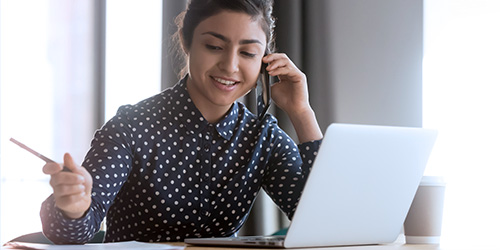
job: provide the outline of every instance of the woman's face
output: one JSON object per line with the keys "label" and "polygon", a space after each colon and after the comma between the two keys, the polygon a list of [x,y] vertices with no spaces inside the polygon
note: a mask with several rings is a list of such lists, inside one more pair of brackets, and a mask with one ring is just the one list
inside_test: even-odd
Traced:
{"label": "woman's face", "polygon": [[189,73],[188,90],[198,109],[202,106],[206,110],[223,110],[227,111],[234,101],[247,93],[254,87],[257,80],[266,46],[266,36],[257,20],[252,20],[251,16],[243,13],[223,11],[218,14],[210,17],[201,22],[194,30],[191,47],[187,49]]}

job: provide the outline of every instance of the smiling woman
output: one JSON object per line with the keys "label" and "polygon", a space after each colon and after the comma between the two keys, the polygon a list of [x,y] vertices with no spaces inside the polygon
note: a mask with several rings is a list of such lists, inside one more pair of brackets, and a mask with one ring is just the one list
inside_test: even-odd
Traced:
{"label": "smiling woman", "polygon": [[[255,87],[261,64],[261,60],[264,55],[266,40],[266,35],[261,28],[261,24],[249,15],[236,12],[228,12],[224,11],[203,21],[195,28],[191,45],[184,44],[184,50],[187,54],[189,70],[189,77],[187,81],[187,87],[194,102],[207,119],[211,122],[217,121],[225,114],[234,101],[247,93]],[[249,27],[244,30],[240,27]]]}
{"label": "smiling woman", "polygon": [[[421,90],[420,80],[421,52],[421,11],[422,1],[383,0],[379,1],[363,1],[363,5],[359,5],[359,1],[299,1],[277,0],[276,11],[281,28],[279,49],[289,55],[275,54],[260,59],[264,62],[278,62],[267,69],[277,74],[282,74],[285,70],[294,70],[291,61],[297,64],[301,70],[307,73],[308,84],[299,84],[300,87],[310,87],[312,104],[324,127],[333,122],[385,124],[412,126],[421,126],[420,106],[421,102],[419,94]],[[4,138],[15,137],[56,160],[61,159],[64,152],[70,151],[75,158],[83,158],[95,127],[90,129],[78,127],[93,119],[85,115],[94,113],[79,109],[93,99],[84,97],[79,98],[79,94],[87,94],[79,83],[90,73],[84,70],[83,64],[78,63],[76,68],[64,68],[52,77],[60,83],[55,88],[51,79],[51,63],[65,66],[74,65],[65,60],[71,58],[78,58],[78,62],[87,55],[93,54],[77,47],[93,39],[79,37],[86,29],[73,25],[85,23],[85,18],[75,12],[86,9],[82,7],[72,8],[64,4],[88,3],[93,1],[86,1],[2,0],[0,3],[2,32],[0,45],[2,49],[0,55],[2,59],[1,65],[2,109],[1,113],[2,144],[0,148],[2,152],[1,162],[2,181],[6,182],[7,176],[6,172],[15,174],[15,178],[9,175],[9,179],[28,180],[33,175],[44,180],[43,184],[26,190],[26,181],[18,182],[6,189],[2,186],[2,235],[9,233],[17,235],[39,230],[41,226],[35,225],[39,218],[31,218],[30,216],[38,217],[39,199],[52,191],[47,183],[47,177],[41,176],[39,160],[27,155],[9,142]],[[198,184],[196,189],[184,190],[187,194],[178,194],[175,190],[183,190],[182,186],[195,181],[202,183],[213,183],[212,178],[220,174],[220,179],[232,179],[210,167],[242,167],[241,159],[231,154],[235,152],[246,152],[247,149],[239,149],[247,143],[234,143],[235,149],[224,148],[218,144],[211,144],[217,138],[214,142],[219,143],[234,133],[237,125],[246,126],[242,123],[237,123],[239,113],[233,112],[233,107],[238,110],[241,106],[233,105],[227,113],[227,118],[211,126],[200,127],[201,112],[184,111],[184,107],[194,107],[193,100],[188,98],[184,88],[180,88],[175,94],[168,96],[174,98],[185,98],[177,104],[177,99],[168,100],[170,107],[175,107],[172,124],[176,124],[180,128],[173,128],[171,133],[163,132],[164,126],[160,126],[152,120],[171,111],[159,109],[152,113],[145,113],[138,108],[136,114],[142,114],[143,119],[151,122],[143,122],[130,130],[140,131],[134,136],[140,137],[143,141],[135,141],[138,151],[146,158],[160,146],[164,146],[163,139],[172,141],[172,145],[162,147],[166,149],[157,151],[158,155],[169,154],[179,163],[172,168],[167,163],[173,164],[174,159],[167,159],[157,160],[153,155],[151,161],[144,163],[146,167],[142,168],[138,171],[152,170],[148,173],[140,172],[135,178],[140,178],[140,173],[153,182],[145,184],[141,179],[140,192],[148,188],[148,184],[152,184],[151,195],[144,198],[155,199],[157,191],[161,195],[166,188],[170,193],[165,194],[167,198],[163,199],[159,198],[160,204],[169,200],[178,205],[194,190],[200,191],[197,197],[203,205],[193,209],[193,203],[185,203],[192,213],[207,215],[207,221],[211,222],[217,217],[206,208],[213,208],[210,198],[218,196],[211,193],[210,188],[204,189],[205,185]],[[105,92],[110,95],[105,98],[110,105],[106,110],[107,120],[111,119],[122,104],[131,103],[136,103],[145,97],[153,95],[148,91],[158,92],[159,59],[164,60],[162,74],[167,72],[169,66],[165,61],[168,56],[165,50],[162,58],[150,56],[156,47],[149,42],[161,43],[158,32],[151,36],[145,34],[148,27],[158,27],[159,18],[153,23],[146,23],[159,15],[162,1],[145,1],[135,0],[135,4],[130,4],[134,0],[107,0],[108,6],[109,22],[123,29],[116,39],[116,30],[110,25],[107,32],[108,52],[115,50],[114,57],[107,53],[107,71],[108,88],[113,84],[117,84]],[[277,95],[279,88],[285,88],[289,86],[281,84],[273,87],[273,102],[281,98],[279,103],[285,112],[273,108],[273,113],[280,117],[280,128],[287,126],[286,131],[290,136],[296,130],[286,119],[287,113],[304,106],[293,106],[292,103],[305,103],[300,100],[307,100],[308,96],[296,96],[290,103],[282,102],[291,99]],[[182,220],[194,219],[193,224],[202,225],[193,215],[172,212],[175,206],[168,206],[159,212],[152,208],[158,208],[158,204],[154,204],[146,211],[157,216],[167,216],[164,221],[176,223]],[[59,44],[47,46],[47,34],[61,38],[50,41],[69,41],[61,34],[78,36],[70,42],[72,53],[83,53],[67,57],[54,53],[66,47]],[[262,225],[256,225],[256,233],[271,233],[278,228],[269,225],[273,219],[260,217],[254,221]],[[485,208],[492,211],[497,208],[492,199],[480,199],[479,196],[474,196],[476,207]],[[180,5],[183,10],[185,6],[185,1],[163,1],[163,9],[165,13],[176,9],[174,16],[178,14],[177,9],[171,7]],[[227,78],[223,75],[217,75],[211,84],[229,85],[236,84],[240,79]],[[177,82],[176,72],[162,79],[163,88],[170,87]],[[491,182],[481,182],[482,186],[489,186],[481,190],[496,190],[495,173],[487,175]],[[16,204],[16,214],[23,213],[21,217],[13,217],[4,207],[10,204]],[[452,207],[457,212],[453,220],[447,220],[457,223],[463,222],[459,212],[469,209],[464,205],[460,210]],[[495,98],[482,98],[476,103],[491,103],[483,107],[497,107],[494,102]],[[496,213],[490,213],[478,212],[482,217],[481,221],[491,221],[486,217],[491,216],[493,221],[497,221]],[[160,183],[165,178],[170,178],[166,183],[177,184],[182,187],[177,189],[170,186],[153,183],[159,179]],[[22,200],[28,203],[17,206],[18,196],[37,196],[32,200]],[[479,165],[487,166],[487,161],[477,165],[477,159],[487,159],[479,157],[470,157],[468,166]],[[118,7],[125,15],[113,15],[115,8],[111,7],[116,1],[124,4]],[[197,167],[190,176],[186,175],[186,182],[179,181],[178,176],[184,176],[182,165],[188,172]],[[48,32],[45,27],[51,27],[42,20],[49,20],[49,15],[53,21],[53,25],[61,25]],[[492,114],[495,112],[485,108],[476,108],[474,113],[470,113],[470,117],[480,115],[485,109]],[[443,101],[441,97],[451,95],[447,92],[435,92],[441,99],[437,99],[441,105],[448,103]],[[487,228],[473,219],[477,217],[472,216],[467,220],[473,222],[474,228]],[[192,18],[201,18],[192,29],[200,22],[213,15],[198,15],[192,14]],[[115,178],[114,174],[97,174],[99,179]],[[115,148],[121,149],[121,143],[106,148],[106,152],[114,152]],[[226,165],[220,162],[225,156],[236,162]],[[72,80],[62,76],[58,73],[75,74],[76,78]],[[196,150],[193,154],[185,149],[177,148],[181,144]],[[12,193],[5,194],[6,190],[16,190],[16,197],[11,196],[8,201],[4,202]],[[162,220],[158,223],[152,223],[150,230],[155,230],[155,226],[170,229],[162,226]],[[480,40],[485,44],[489,41],[497,43],[493,36]],[[460,224],[449,224],[448,228],[462,230]],[[173,172],[165,173],[148,167],[156,165],[164,171],[168,170]],[[107,170],[121,168],[120,164],[110,164]],[[265,216],[273,217],[271,209],[263,209]],[[205,150],[217,152],[224,152],[219,155],[204,154]],[[281,79],[295,84],[302,81],[294,81],[281,75]],[[455,192],[455,201],[461,201],[461,192]],[[239,201],[229,205],[239,207],[247,204]],[[450,124],[455,128],[463,121],[454,120]],[[462,39],[458,39],[444,42],[445,45],[454,44]],[[20,136],[16,133],[6,133],[10,128],[18,129]],[[267,47],[272,48],[269,43],[273,41],[273,37],[266,37]],[[148,223],[150,217],[135,223],[139,225]],[[235,174],[239,169],[227,169],[227,174]],[[111,181],[103,185],[119,185],[120,181]],[[158,4],[147,11],[143,11],[150,3]],[[9,25],[16,25],[13,32],[7,34]],[[463,138],[462,129],[452,138]],[[11,56],[9,60],[16,60],[16,63],[6,63],[6,55]],[[469,82],[476,82],[475,77],[488,75],[477,73]],[[186,132],[176,140],[169,139],[182,132]],[[449,230],[445,230],[442,234],[448,234],[448,239],[453,238],[454,234],[449,234]],[[266,35],[270,34],[266,28],[275,24],[261,27]],[[170,23],[164,19],[164,30],[168,29]],[[117,121],[114,126],[118,128],[126,123]],[[295,79],[306,79],[305,75],[297,74]],[[494,19],[495,15],[480,15],[481,17]],[[251,138],[243,135],[242,140],[251,140],[248,144],[252,144]],[[275,204],[272,200],[268,199],[269,206],[274,208]],[[496,234],[495,230],[485,229],[486,233]],[[462,232],[460,239],[467,238],[467,232]],[[104,190],[104,194],[112,196],[114,192]],[[469,22],[462,22],[463,27],[471,27]],[[491,117],[492,122],[483,123],[495,126],[496,122]],[[314,149],[299,144],[299,149]],[[137,207],[147,205],[147,201],[138,203]],[[66,18],[78,18],[78,22],[72,22]],[[488,95],[495,96],[496,91],[488,91]],[[254,131],[246,130],[247,134],[257,135]],[[159,144],[151,142],[152,138],[160,140]],[[492,24],[499,23],[494,21],[485,21],[486,24]],[[251,55],[242,50],[240,56]],[[496,168],[489,169],[485,167],[480,170],[486,172]],[[164,36],[163,42],[169,40],[171,36]],[[464,106],[458,114],[471,107]],[[443,113],[435,113],[437,117],[443,118]],[[463,68],[460,72],[469,72],[469,68]],[[245,181],[250,185],[249,177],[244,176]],[[216,220],[213,224],[228,224]],[[495,153],[495,146],[487,148]],[[2,240],[7,240],[11,236],[2,236]],[[222,42],[212,35],[210,39]],[[301,93],[309,92],[295,87]],[[206,168],[199,167],[202,162],[206,164]],[[237,191],[243,190],[242,185],[239,184]],[[485,192],[490,198],[494,192]],[[310,141],[306,138],[302,137],[299,141]],[[442,159],[450,159],[454,156],[450,152],[450,156]],[[456,34],[460,34],[461,29],[456,28]],[[192,32],[190,36],[184,35],[188,41],[192,36]],[[450,82],[455,83],[455,81],[438,81],[439,83]],[[249,118],[251,114],[242,112],[244,118],[247,114]],[[198,138],[192,138],[192,133],[197,134]],[[15,21],[3,21],[8,17]],[[224,33],[218,33],[230,38],[231,36]],[[126,113],[127,105],[120,114]],[[482,58],[470,61],[481,62]],[[253,206],[253,211],[262,207]],[[71,121],[70,125],[65,123],[66,119]],[[33,190],[42,192],[34,195]],[[490,27],[485,24],[476,27]],[[79,145],[86,148],[81,149],[74,145]],[[248,174],[255,177],[255,171]],[[463,186],[466,193],[469,186]],[[266,21],[270,12],[266,11]],[[247,160],[253,156],[243,156]],[[256,162],[260,162],[260,157],[256,157]],[[119,217],[119,219],[129,220],[129,218]],[[466,10],[473,11],[477,8],[470,8]],[[450,55],[463,55],[458,52]],[[17,65],[16,71],[10,68]],[[187,76],[185,71],[180,78]],[[113,17],[119,17],[114,23]],[[463,99],[456,99],[463,101],[457,103],[464,104]],[[152,132],[152,128],[161,130]],[[194,158],[203,154],[203,158]],[[459,176],[468,176],[469,172]],[[235,190],[230,190],[231,194],[235,194]],[[494,63],[487,63],[494,68]],[[19,208],[28,209],[20,212]],[[11,81],[5,80],[8,75]],[[476,33],[483,30],[477,28]],[[439,71],[443,67],[435,67]],[[61,108],[65,108],[65,112],[61,112]],[[185,121],[185,123],[175,123],[179,121]],[[138,197],[145,196],[141,192]],[[227,197],[223,197],[227,205]],[[485,135],[480,138],[490,138]],[[23,159],[22,165],[18,159]],[[482,175],[476,175],[478,180]],[[177,194],[179,199],[173,199]],[[145,210],[137,212],[144,214]],[[221,216],[223,221],[227,216]],[[33,143],[32,138],[38,139]],[[232,3],[239,1],[225,1]],[[463,3],[467,1],[460,1],[456,3]],[[199,8],[203,12],[206,8]],[[12,87],[17,90],[11,92]],[[166,138],[159,137],[166,134]],[[473,145],[482,145],[482,143],[477,143]],[[188,161],[195,161],[190,165]],[[462,145],[460,142],[453,145]],[[199,1],[203,2],[215,2],[213,1]],[[159,218],[151,216],[154,220]],[[487,47],[482,45],[477,48]],[[438,63],[439,66],[447,65]],[[428,122],[430,117],[425,117]],[[284,140],[290,139],[283,136]],[[439,36],[445,33],[439,32]],[[304,111],[310,111],[307,107]],[[464,167],[456,169],[464,170]],[[442,14],[436,15],[441,18]],[[18,108],[13,111],[12,107]],[[55,111],[54,107],[60,108]],[[300,119],[297,123],[302,124]],[[228,219],[233,217],[229,214]],[[160,55],[158,50],[156,56]],[[120,173],[116,176],[122,177]],[[104,2],[98,0],[94,2]],[[306,121],[312,119],[302,119]],[[42,187],[47,188],[42,191]],[[244,211],[240,209],[234,211]],[[5,163],[9,159],[9,163]]]}
{"label": "smiling woman", "polygon": [[[269,40],[265,30],[272,31],[272,24],[265,21],[272,11],[272,1],[253,0],[211,1],[192,0],[188,4],[183,24],[190,23],[191,12],[196,6],[203,5],[203,10],[215,9],[193,26],[179,26],[183,50],[186,54],[188,71],[175,85],[137,103],[120,107],[117,113],[96,132],[82,166],[75,162],[69,154],[65,154],[63,164],[72,172],[63,172],[55,162],[44,165],[44,173],[50,175],[53,192],[43,203],[40,212],[44,234],[55,243],[84,243],[89,241],[99,229],[101,221],[106,217],[106,242],[130,240],[147,241],[180,241],[188,237],[230,236],[238,232],[245,221],[259,191],[264,189],[288,217],[292,216],[315,155],[321,143],[322,135],[308,100],[306,77],[285,54],[271,54],[264,56]],[[267,71],[280,79],[272,92],[277,104],[289,114],[295,129],[300,141],[298,145],[278,126],[276,119],[269,113],[261,120],[237,100],[254,88],[263,62],[268,63]],[[187,27],[193,28],[191,32],[181,32]]]}

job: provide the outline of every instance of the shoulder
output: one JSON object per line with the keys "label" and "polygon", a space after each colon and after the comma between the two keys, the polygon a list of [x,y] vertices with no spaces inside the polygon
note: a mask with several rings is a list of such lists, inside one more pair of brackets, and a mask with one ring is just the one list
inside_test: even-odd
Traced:
{"label": "shoulder", "polygon": [[168,109],[181,102],[185,102],[188,98],[185,92],[186,92],[183,85],[178,82],[175,86],[168,88],[157,94],[147,98],[135,104],[130,104],[122,105],[118,110],[116,114],[118,116],[125,116],[130,118],[132,117],[137,119],[138,117],[151,115],[155,116],[159,114],[168,112]]}

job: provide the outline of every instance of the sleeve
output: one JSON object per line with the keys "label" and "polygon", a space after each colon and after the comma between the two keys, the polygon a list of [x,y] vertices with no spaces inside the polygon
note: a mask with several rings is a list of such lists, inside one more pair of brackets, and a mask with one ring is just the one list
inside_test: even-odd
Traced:
{"label": "sleeve", "polygon": [[266,192],[271,198],[287,216],[290,220],[292,218],[301,195],[306,181],[322,141],[320,140],[303,143],[297,146],[284,132],[280,131],[280,133],[276,136],[277,140],[272,144],[273,152],[268,163],[267,172],[264,177],[263,187]]}
{"label": "sleeve", "polygon": [[91,144],[91,147],[85,158],[83,165],[92,176],[93,180],[92,194],[92,201],[89,209],[83,217],[78,219],[70,219],[64,216],[61,210],[56,207],[54,198],[50,195],[43,203],[40,212],[43,230],[46,237],[56,244],[82,244],[88,242],[99,230],[102,222],[108,210],[117,194],[127,179],[132,165],[132,129],[126,115],[131,107],[125,106],[120,108],[116,116],[109,121],[99,130],[95,134]]}

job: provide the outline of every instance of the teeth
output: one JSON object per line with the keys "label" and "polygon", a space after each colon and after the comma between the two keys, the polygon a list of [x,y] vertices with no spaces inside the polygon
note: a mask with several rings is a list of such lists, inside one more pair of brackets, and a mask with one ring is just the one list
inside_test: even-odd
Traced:
{"label": "teeth", "polygon": [[225,85],[229,85],[227,86],[233,85],[237,82],[233,81],[230,81],[219,78],[214,78],[215,80]]}

